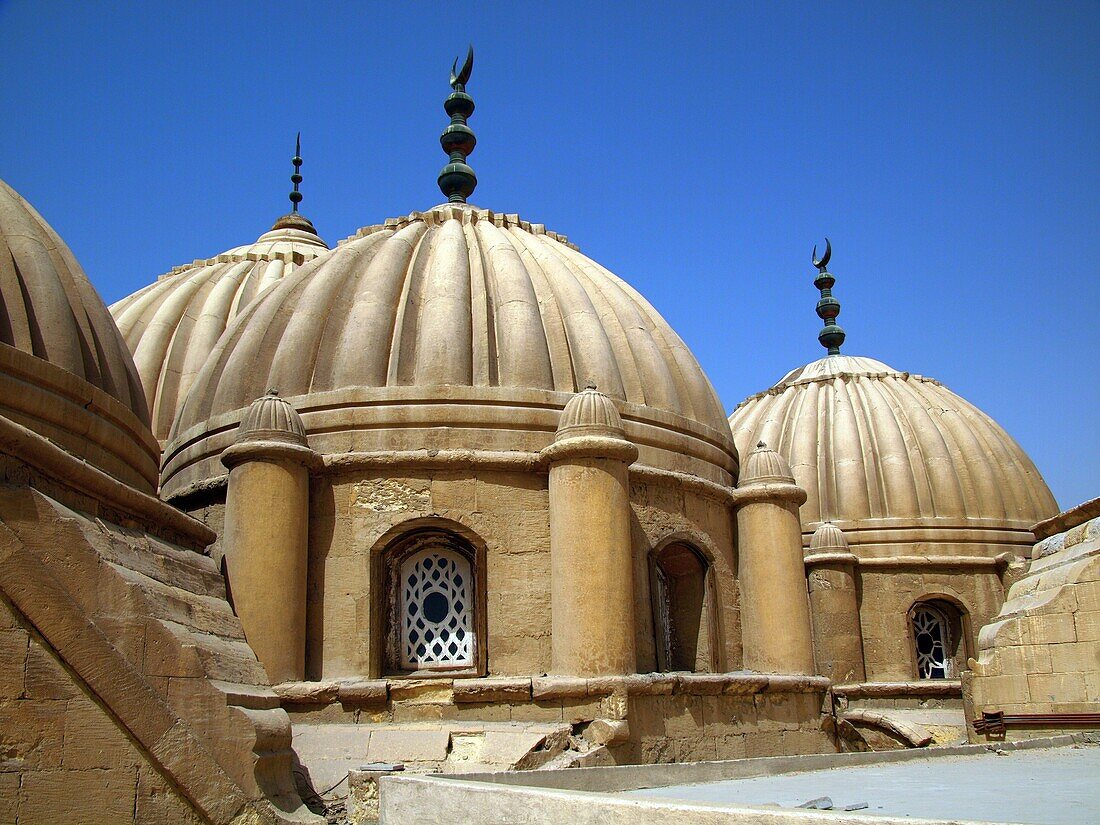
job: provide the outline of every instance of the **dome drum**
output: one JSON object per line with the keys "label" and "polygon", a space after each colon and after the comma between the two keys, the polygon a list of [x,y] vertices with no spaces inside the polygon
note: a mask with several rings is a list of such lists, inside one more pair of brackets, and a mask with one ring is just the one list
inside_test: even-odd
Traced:
{"label": "dome drum", "polygon": [[[441,386],[432,388],[414,387],[352,388],[285,398],[301,417],[311,447],[320,454],[338,457],[352,454],[376,457],[420,451],[426,460],[434,452],[510,453],[536,464],[539,453],[553,442],[563,410],[574,394],[569,393],[499,388]],[[721,434],[676,415],[641,405],[618,403],[626,438],[639,448],[639,464],[694,476],[725,486],[731,485],[738,466]],[[234,443],[247,408],[225,413],[177,435],[165,448],[162,466],[162,494],[170,498],[225,473],[219,455]]]}

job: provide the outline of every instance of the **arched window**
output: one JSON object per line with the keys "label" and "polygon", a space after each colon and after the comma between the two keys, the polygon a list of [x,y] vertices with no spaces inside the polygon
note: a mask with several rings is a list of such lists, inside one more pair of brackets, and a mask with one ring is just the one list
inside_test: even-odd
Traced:
{"label": "arched window", "polygon": [[652,592],[658,666],[661,671],[681,671],[714,672],[716,648],[713,598],[709,582],[709,565],[698,551],[684,543],[673,543],[659,550],[652,558]]}
{"label": "arched window", "polygon": [[437,529],[419,529],[399,538],[388,547],[382,556],[385,602],[385,671],[393,673],[477,671],[481,660],[479,642],[482,635],[479,603],[482,587],[479,581],[478,554],[467,540],[449,531]]}
{"label": "arched window", "polygon": [[955,606],[945,601],[935,600],[916,603],[910,611],[910,622],[917,674],[920,679],[942,679],[957,678],[959,671],[958,662],[962,632],[961,614]]}

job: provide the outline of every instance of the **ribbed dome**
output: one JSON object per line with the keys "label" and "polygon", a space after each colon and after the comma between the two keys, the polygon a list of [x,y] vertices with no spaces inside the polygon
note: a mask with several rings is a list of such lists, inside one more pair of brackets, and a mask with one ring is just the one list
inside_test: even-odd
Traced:
{"label": "ribbed dome", "polygon": [[69,249],[42,217],[4,182],[0,180],[0,414],[49,439],[90,464],[130,486],[149,492],[156,488],[157,446],[148,428],[149,413],[133,361],[109,313]]}
{"label": "ribbed dome", "polygon": [[852,522],[868,519],[937,519],[943,525],[983,519],[998,525],[1028,527],[1058,511],[1054,498],[1033,463],[997,422],[934,379],[897,371],[878,361],[843,355],[830,355],[786,375],[779,384],[744,401],[728,419],[739,446],[766,440],[787,457],[797,482],[810,494],[802,508],[803,526],[822,521]]}
{"label": "ribbed dome", "polygon": [[878,520],[877,525],[917,523],[941,527],[978,525],[1022,530],[1059,510],[1035,465],[1009,435],[987,415],[931,378],[900,372],[872,359],[833,355],[791,372],[771,389],[745,400],[729,418],[737,445],[742,449],[763,439],[787,458],[798,483],[809,495],[800,512],[805,530],[822,521],[834,521],[848,531],[854,524],[865,530],[869,520]]}
{"label": "ribbed dome", "polygon": [[4,181],[0,181],[0,336],[0,342],[44,360],[84,380],[115,398],[147,423],[148,411],[132,360],[109,313],[69,248],[38,213]]}
{"label": "ribbed dome", "polygon": [[[311,409],[319,409],[324,393],[338,393],[326,403],[349,410],[339,424],[325,425],[332,444],[334,428],[359,429],[368,414],[406,431],[388,442],[418,448],[444,446],[443,423],[467,447],[479,445],[473,431],[495,430],[495,448],[541,450],[556,427],[558,413],[573,394],[590,381],[619,402],[628,430],[638,421],[664,428],[661,450],[689,454],[711,464],[710,471],[694,470],[719,480],[737,467],[727,421],[712,386],[685,345],[660,316],[636,291],[541,225],[463,205],[447,205],[363,229],[324,258],[310,264],[254,302],[229,329],[194,384],[173,431],[172,444],[189,452],[165,471],[169,475],[207,449],[189,444],[229,422],[268,386],[275,386],[302,413],[315,450],[335,449],[315,440]],[[530,426],[515,424],[520,409],[529,410]],[[411,416],[410,404],[423,412]]]}
{"label": "ribbed dome", "polygon": [[306,444],[306,437],[303,423],[299,415],[289,403],[272,391],[251,403],[237,433],[237,441],[262,440],[286,441],[302,445]]}
{"label": "ribbed dome", "polygon": [[614,434],[621,436],[623,432],[622,420],[612,400],[594,387],[586,387],[584,391],[577,394],[567,403],[562,412],[556,436],[556,441],[573,436],[595,434],[601,435]]}
{"label": "ribbed dome", "polygon": [[787,461],[777,452],[769,447],[765,442],[760,440],[744,460],[740,480],[740,485],[775,483],[790,484],[795,481]]}
{"label": "ribbed dome", "polygon": [[820,525],[814,533],[810,542],[810,551],[814,553],[837,552],[849,552],[849,546],[842,530],[830,522],[825,522]]}
{"label": "ribbed dome", "polygon": [[162,441],[167,438],[178,409],[197,374],[231,320],[257,295],[274,283],[295,271],[300,265],[328,252],[327,244],[314,232],[308,231],[309,221],[294,214],[283,218],[253,244],[237,247],[212,258],[175,268],[149,286],[111,306],[111,311],[133,355],[150,406],[154,433]]}

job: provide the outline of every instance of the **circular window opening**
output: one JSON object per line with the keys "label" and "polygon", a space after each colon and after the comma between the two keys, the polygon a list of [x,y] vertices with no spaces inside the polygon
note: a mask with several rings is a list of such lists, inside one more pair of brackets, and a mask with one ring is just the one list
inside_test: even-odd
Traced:
{"label": "circular window opening", "polygon": [[444,594],[437,592],[432,592],[425,596],[423,603],[423,612],[427,621],[434,623],[440,623],[446,618],[450,610],[450,602]]}

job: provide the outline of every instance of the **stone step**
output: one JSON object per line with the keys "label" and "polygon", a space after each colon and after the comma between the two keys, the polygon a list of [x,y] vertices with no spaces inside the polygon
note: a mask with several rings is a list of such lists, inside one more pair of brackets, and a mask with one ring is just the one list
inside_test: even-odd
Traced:
{"label": "stone step", "polygon": [[216,596],[196,593],[181,588],[168,585],[129,568],[115,564],[114,568],[123,578],[140,589],[148,604],[149,611],[152,616],[192,628],[205,634],[215,635],[225,639],[244,641],[244,632],[239,620],[225,600]]}

